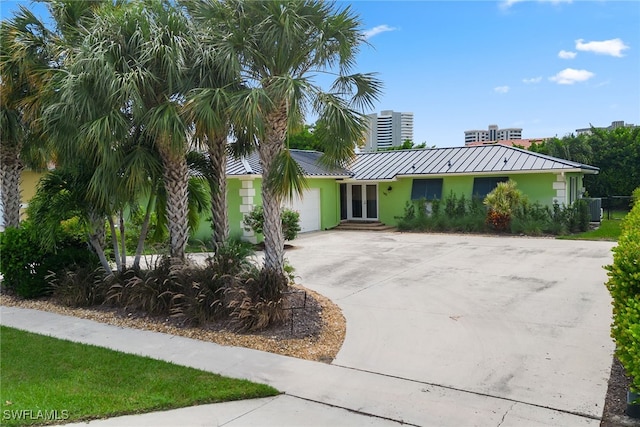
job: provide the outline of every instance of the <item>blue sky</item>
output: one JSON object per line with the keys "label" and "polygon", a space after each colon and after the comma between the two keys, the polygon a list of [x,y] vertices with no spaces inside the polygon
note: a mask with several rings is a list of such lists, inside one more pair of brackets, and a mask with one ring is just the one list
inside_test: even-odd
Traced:
{"label": "blue sky", "polygon": [[359,71],[377,71],[385,84],[385,92],[377,109],[414,112],[414,140],[441,147],[464,145],[464,130],[485,129],[492,123],[502,127],[522,127],[524,138],[562,136],[589,125],[608,126],[614,119],[640,125],[640,1],[512,1],[506,2],[473,1],[356,1],[351,3],[372,35],[368,40],[372,47],[363,49],[358,62]]}
{"label": "blue sky", "polygon": [[[614,119],[640,125],[640,1],[517,1],[385,1],[345,1],[360,15],[371,46],[364,46],[358,58],[356,72],[377,72],[384,83],[384,93],[373,112],[386,110],[414,112],[414,141],[442,147],[463,145],[465,129],[486,129],[491,123],[502,127],[522,127],[524,138],[562,136],[589,125],[608,126]],[[1,18],[9,17],[19,3],[33,8],[31,2],[0,1]]]}

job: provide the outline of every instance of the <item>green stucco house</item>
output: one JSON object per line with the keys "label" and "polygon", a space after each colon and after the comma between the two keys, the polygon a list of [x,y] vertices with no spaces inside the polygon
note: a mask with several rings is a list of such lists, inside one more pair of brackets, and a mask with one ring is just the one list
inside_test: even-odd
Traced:
{"label": "green stucco house", "polygon": [[[292,155],[305,172],[309,185],[303,196],[287,202],[287,206],[300,212],[302,232],[331,229],[344,221],[379,221],[388,225],[396,225],[398,217],[402,216],[407,201],[424,198],[428,200],[439,199],[453,193],[467,198],[486,196],[500,181],[513,180],[530,201],[546,205],[555,203],[569,205],[584,194],[583,175],[598,173],[598,168],[540,154],[509,146],[496,145],[360,153],[346,169],[328,170],[317,162],[323,153],[310,151],[292,150]],[[255,154],[246,158],[229,160],[227,169],[230,236],[256,242],[257,237],[242,226],[243,215],[261,203],[261,170],[258,158]],[[204,240],[209,236],[197,236]]]}

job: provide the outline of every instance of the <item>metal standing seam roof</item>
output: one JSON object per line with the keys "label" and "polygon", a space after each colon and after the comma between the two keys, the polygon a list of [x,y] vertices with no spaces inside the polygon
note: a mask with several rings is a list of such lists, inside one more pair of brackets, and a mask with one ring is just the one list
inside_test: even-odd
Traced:
{"label": "metal standing seam roof", "polygon": [[[353,174],[346,169],[341,168],[335,169],[330,169],[321,165],[319,161],[323,153],[315,151],[300,150],[292,149],[290,151],[293,158],[300,166],[304,172],[305,176],[312,177],[342,177],[347,178]],[[227,175],[262,175],[262,168],[259,159],[258,153],[254,152],[248,156],[238,159],[232,157],[228,157],[227,162]]]}
{"label": "metal standing seam roof", "polygon": [[[599,168],[524,150],[515,147],[495,144],[494,145],[472,146],[359,153],[347,170],[342,168],[330,170],[320,164],[319,160],[323,153],[314,151],[298,150],[291,150],[291,155],[302,168],[306,176],[315,177],[342,177],[357,180],[394,180],[399,176],[480,174],[517,172],[572,171],[582,171],[586,173],[597,173]],[[227,175],[261,175],[262,171],[258,155],[255,151],[249,156],[238,159],[229,156],[227,164]]]}
{"label": "metal standing seam roof", "polygon": [[359,153],[349,169],[353,172],[352,180],[392,180],[399,176],[464,174],[481,173],[499,173],[537,171],[573,171],[580,170],[587,173],[597,173],[598,168],[513,147],[496,144],[488,146],[472,146],[444,148]]}

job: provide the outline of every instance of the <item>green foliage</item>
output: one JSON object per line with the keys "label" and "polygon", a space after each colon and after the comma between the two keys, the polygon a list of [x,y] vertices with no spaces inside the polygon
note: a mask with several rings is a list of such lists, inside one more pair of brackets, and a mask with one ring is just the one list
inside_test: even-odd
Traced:
{"label": "green foliage", "polygon": [[616,355],[624,367],[627,373],[632,379],[631,387],[635,392],[640,392],[640,204],[636,204],[624,220],[623,229],[617,246],[613,248],[613,264],[606,267],[609,278],[606,285],[612,297],[613,313],[612,336],[616,343]]}
{"label": "green foliage", "polygon": [[538,144],[532,144],[529,150],[598,167],[600,171],[595,175],[586,175],[584,179],[585,188],[590,195],[596,197],[602,197],[615,195],[624,196],[630,195],[633,189],[640,186],[640,127],[630,128],[624,126],[610,130],[592,128],[592,135],[568,135],[561,139],[553,138]]}
{"label": "green foliage", "polygon": [[414,144],[410,139],[406,139],[400,146],[395,146],[379,148],[378,149],[377,151],[395,151],[413,149],[422,149],[426,148],[426,142],[424,142],[420,144]]}
{"label": "green foliage", "polygon": [[29,222],[24,222],[21,228],[7,228],[0,236],[0,271],[4,276],[3,285],[23,298],[36,298],[50,293],[51,289],[46,278],[52,272],[56,273],[66,270],[73,271],[83,267],[96,268],[98,264],[97,256],[84,243],[68,236],[64,239],[60,239],[56,247],[43,249]]}
{"label": "green foliage", "polygon": [[517,189],[515,181],[510,180],[506,182],[500,182],[493,191],[488,194],[483,202],[489,209],[487,216],[487,224],[497,231],[506,231],[509,227],[513,213],[521,204],[525,198],[521,191]]}
{"label": "green foliage", "polygon": [[296,132],[290,132],[287,136],[287,144],[289,149],[311,150],[315,151],[324,152],[324,147],[322,141],[315,132],[315,128],[313,126],[305,125],[302,129]]}
{"label": "green foliage", "polygon": [[462,196],[458,198],[453,192],[444,201],[438,200],[427,201],[424,199],[406,203],[404,215],[398,219],[398,229],[403,230],[468,232],[483,232],[486,228],[484,224],[486,213],[481,201],[474,199],[469,200]]}
{"label": "green foliage", "polygon": [[[295,239],[300,231],[300,222],[299,213],[286,208],[282,210],[281,218],[283,233],[285,240],[290,241]],[[262,234],[264,227],[264,212],[262,206],[255,206],[249,213],[245,215],[243,222],[246,230],[252,230],[257,234]]]}
{"label": "green foliage", "polygon": [[544,234],[562,235],[571,232],[586,231],[589,227],[588,205],[582,200],[577,201],[574,205],[567,207],[555,204],[552,208],[535,203],[530,203],[526,198],[522,198],[519,204],[515,204],[508,215],[501,215],[493,211],[488,210],[482,200],[475,198],[467,199],[463,196],[458,197],[453,192],[446,199],[429,201],[421,200],[406,203],[403,217],[398,217],[398,229],[403,230],[457,232],[485,232],[490,230],[534,236]]}
{"label": "green foliage", "polygon": [[634,205],[639,203],[640,201],[640,187],[637,187],[632,193],[632,201]]}

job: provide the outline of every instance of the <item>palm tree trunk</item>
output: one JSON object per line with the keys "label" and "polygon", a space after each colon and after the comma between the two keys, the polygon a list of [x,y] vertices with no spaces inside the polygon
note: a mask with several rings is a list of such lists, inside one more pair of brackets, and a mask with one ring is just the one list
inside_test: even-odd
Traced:
{"label": "palm tree trunk", "polygon": [[0,147],[0,185],[1,201],[3,208],[3,219],[2,224],[5,227],[19,227],[20,221],[21,194],[20,189],[20,182],[21,176],[24,166],[19,156],[19,147],[3,143]]}
{"label": "palm tree trunk", "polygon": [[227,240],[229,235],[229,224],[227,210],[227,192],[226,169],[227,158],[226,147],[226,136],[210,142],[208,151],[212,168],[211,197],[211,204],[213,235],[212,240],[215,247]]}
{"label": "palm tree trunk", "polygon": [[119,224],[120,234],[121,256],[121,266],[123,272],[126,268],[126,258],[127,254],[126,245],[125,226],[124,213],[121,209],[119,212]]}
{"label": "palm tree trunk", "polygon": [[116,264],[116,269],[119,273],[123,271],[121,261],[119,250],[119,246],[117,237],[116,228],[112,217],[108,217],[108,221],[111,233],[112,246],[114,251],[114,256]]}
{"label": "palm tree trunk", "polygon": [[153,192],[149,198],[144,219],[141,228],[140,236],[139,237],[133,264],[133,268],[138,271],[142,254],[144,248],[144,244],[148,233],[150,221],[151,214],[151,210],[155,202],[156,198],[155,191],[155,187]]}
{"label": "palm tree trunk", "polygon": [[265,242],[265,269],[274,271],[284,276],[284,240],[281,221],[282,203],[282,195],[278,194],[267,184],[274,162],[283,150],[287,127],[287,119],[286,110],[282,108],[271,115],[265,123],[269,123],[265,139],[259,146],[260,160],[263,172],[262,193],[264,216],[264,227],[263,231]]}
{"label": "palm tree trunk", "polygon": [[167,196],[167,206],[166,208],[170,242],[170,254],[172,265],[182,265],[185,261],[185,251],[189,235],[188,218],[188,168],[185,155],[179,154],[173,154],[167,149],[159,149],[163,162],[163,178]]}
{"label": "palm tree trunk", "polygon": [[105,233],[104,224],[104,218],[98,215],[89,212],[89,219],[91,226],[91,230],[88,237],[91,245],[94,249],[99,258],[106,275],[112,274],[112,268],[108,261],[104,252],[104,237]]}

